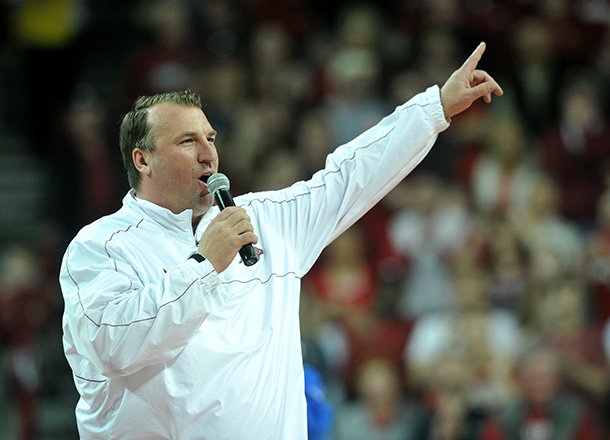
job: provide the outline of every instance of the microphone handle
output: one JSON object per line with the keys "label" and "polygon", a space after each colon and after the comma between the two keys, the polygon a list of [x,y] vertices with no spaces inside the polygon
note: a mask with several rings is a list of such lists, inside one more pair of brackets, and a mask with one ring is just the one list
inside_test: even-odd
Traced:
{"label": "microphone handle", "polygon": [[[251,266],[258,262],[259,258],[257,254],[253,245],[250,243],[241,247],[239,254],[245,266]],[[215,192],[214,196],[221,211],[222,210],[227,207],[231,206],[235,206],[233,199],[230,192],[226,189],[222,189]]]}
{"label": "microphone handle", "polygon": [[245,266],[251,266],[258,262],[259,258],[253,245],[250,243],[245,245],[239,250],[239,254]]}

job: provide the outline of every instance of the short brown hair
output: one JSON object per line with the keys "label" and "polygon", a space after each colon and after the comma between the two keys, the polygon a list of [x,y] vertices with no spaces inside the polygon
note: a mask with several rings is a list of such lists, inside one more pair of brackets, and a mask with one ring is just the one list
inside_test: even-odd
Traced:
{"label": "short brown hair", "polygon": [[134,148],[138,148],[148,151],[154,151],[155,147],[154,140],[150,135],[151,128],[148,118],[148,110],[153,106],[160,103],[171,103],[202,108],[201,100],[198,94],[189,90],[168,92],[149,96],[141,96],[135,102],[133,107],[123,118],[120,127],[120,147],[123,163],[126,171],[129,184],[132,188],[137,188],[140,182],[141,177],[132,160],[132,152]]}

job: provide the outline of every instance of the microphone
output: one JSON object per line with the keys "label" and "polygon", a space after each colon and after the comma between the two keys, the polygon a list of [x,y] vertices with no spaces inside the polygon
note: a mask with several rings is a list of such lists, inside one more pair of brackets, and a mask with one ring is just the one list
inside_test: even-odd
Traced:
{"label": "microphone", "polygon": [[[235,206],[230,190],[230,183],[228,177],[221,173],[215,173],[208,178],[207,182],[208,190],[214,197],[221,211],[226,207]],[[251,243],[243,246],[239,251],[240,256],[243,262],[247,266],[252,266],[259,260],[259,256],[256,251],[253,245]]]}

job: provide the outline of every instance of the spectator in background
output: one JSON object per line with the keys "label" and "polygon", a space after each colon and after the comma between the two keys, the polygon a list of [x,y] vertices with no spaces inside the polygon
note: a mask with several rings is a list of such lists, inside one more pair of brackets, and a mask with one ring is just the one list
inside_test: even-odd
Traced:
{"label": "spectator in background", "polygon": [[358,133],[372,126],[386,110],[386,104],[383,97],[380,93],[379,82],[381,77],[380,64],[377,53],[367,48],[338,48],[331,56],[328,62],[327,69],[329,80],[329,90],[323,100],[322,106],[326,121],[331,130],[331,139],[333,144],[340,144],[346,142]]}
{"label": "spectator in background", "polygon": [[254,96],[263,96],[280,101],[287,101],[289,105],[296,107],[304,105],[311,100],[313,84],[311,78],[310,66],[296,58],[297,50],[288,30],[274,23],[262,23],[254,28],[249,58],[251,69],[251,83]]}
{"label": "spectator in background", "polygon": [[583,227],[590,227],[596,211],[596,202],[603,190],[603,178],[605,167],[610,156],[610,127],[602,106],[600,88],[591,72],[575,71],[568,71],[558,93],[560,114],[557,121],[547,126],[539,148],[541,166],[557,181],[559,191],[560,213],[570,220],[576,222]]}
{"label": "spectator in background", "polygon": [[567,0],[541,0],[537,8],[540,14],[549,25],[552,33],[552,41],[557,55],[564,66],[585,64],[593,57],[601,42],[603,34],[608,22],[610,8],[606,0],[585,0],[581,1]]}
{"label": "spectator in background", "polygon": [[385,22],[382,16],[382,11],[379,7],[363,4],[348,4],[343,7],[337,25],[336,33],[334,37],[337,46],[348,48],[362,48],[382,53],[383,47],[383,34]]}
{"label": "spectator in background", "polygon": [[324,302],[329,310],[334,310],[338,316],[348,319],[351,311],[369,310],[373,307],[377,287],[376,268],[370,264],[361,227],[356,224],[343,233],[324,250],[319,261],[308,276],[315,288],[314,293]]}
{"label": "spectator in background", "polygon": [[557,117],[557,80],[561,67],[552,35],[553,30],[549,21],[538,15],[528,14],[515,22],[515,27],[505,37],[509,44],[510,55],[510,65],[507,73],[509,86],[513,89],[514,101],[521,115],[529,133],[537,139]]}
{"label": "spectator in background", "polygon": [[[610,80],[610,28],[606,27],[600,37],[599,42],[599,46],[596,53],[586,62],[599,78],[599,82],[602,84],[607,84]],[[607,113],[609,109],[608,104],[610,95],[606,87],[601,87],[600,91],[602,95],[599,100],[602,104],[605,112]]]}
{"label": "spectator in background", "polygon": [[469,262],[456,263],[453,269],[453,279],[456,307],[444,312],[430,313],[422,316],[415,321],[413,329],[404,351],[404,357],[409,380],[417,389],[428,389],[433,383],[436,377],[430,375],[434,368],[445,356],[457,357],[466,366],[468,377],[468,386],[467,390],[469,402],[483,410],[492,411],[503,404],[510,396],[511,387],[509,374],[512,363],[522,343],[522,334],[517,317],[506,310],[490,307],[487,295],[489,277],[482,267]]}
{"label": "spectator in background", "polygon": [[109,141],[106,103],[91,84],[83,83],[76,86],[64,115],[64,143],[57,148],[52,160],[53,174],[48,196],[49,203],[47,218],[56,222],[59,229],[60,247],[64,247],[71,236],[85,224],[118,208],[119,204],[118,200],[125,189],[122,185],[122,167]]}
{"label": "spectator in background", "polygon": [[[226,153],[232,158],[228,171],[234,172],[241,185],[251,189],[262,186],[258,182],[261,167],[266,167],[268,158],[278,151],[282,155],[295,155],[292,148],[294,135],[292,122],[298,110],[310,98],[311,73],[309,68],[296,60],[295,50],[286,30],[279,26],[268,24],[261,24],[253,29],[251,54],[244,66],[244,75],[249,81],[247,90],[242,90],[243,98],[240,103],[240,111],[235,113],[232,122],[234,130],[230,135],[230,143]],[[200,88],[205,95],[209,84],[204,83]],[[299,169],[297,173],[299,179],[307,177]],[[222,68],[217,73],[223,75]]]}
{"label": "spectator in background", "polygon": [[334,440],[421,440],[416,431],[419,419],[423,413],[413,403],[407,401],[400,371],[394,363],[381,358],[371,358],[360,365],[356,374],[356,398],[339,407],[335,425]]}
{"label": "spectator in background", "polygon": [[384,23],[375,9],[369,6],[353,6],[344,8],[334,43],[325,58],[320,72],[321,94],[320,105],[330,131],[332,145],[345,142],[358,133],[372,125],[376,119],[385,114],[389,106],[381,90],[384,60],[380,45],[381,30]]}
{"label": "spectator in background", "polygon": [[501,424],[504,438],[509,439],[538,440],[596,440],[600,439],[598,430],[591,409],[569,393],[564,390],[561,384],[561,361],[555,352],[547,346],[540,344],[535,344],[522,352],[515,367],[517,382],[519,386],[519,394],[501,414]]}
{"label": "spectator in background", "polygon": [[206,105],[206,114],[216,122],[218,132],[225,133],[222,139],[223,153],[232,158],[226,165],[226,174],[233,176],[231,184],[235,192],[241,192],[243,187],[250,182],[250,169],[252,162],[250,151],[256,144],[256,137],[243,145],[244,139],[237,137],[243,116],[241,112],[236,112],[235,109],[248,109],[251,97],[248,66],[246,62],[240,58],[221,59],[219,61],[195,70],[190,80],[191,88],[199,93]]}
{"label": "spectator in background", "polygon": [[203,61],[211,57],[204,45],[199,41],[194,39],[194,24],[190,18],[192,12],[189,7],[189,3],[181,0],[153,0],[152,2],[146,1],[140,1],[134,9],[134,22],[141,30],[143,35],[142,42],[131,50],[126,59],[126,65],[124,69],[125,96],[121,108],[127,107],[140,95],[148,95],[186,88],[190,87],[191,76],[195,67],[205,65]]}
{"label": "spectator in background", "polygon": [[558,188],[553,178],[541,173],[536,181],[525,211],[521,212],[514,212],[510,219],[510,225],[527,252],[529,264],[528,275],[528,291],[522,311],[524,320],[529,321],[535,318],[537,311],[537,304],[549,285],[555,280],[568,274],[575,275],[582,271],[585,245],[584,236],[576,226],[559,212],[559,197]]}
{"label": "spectator in background", "polygon": [[470,215],[465,198],[458,188],[446,188],[443,183],[437,176],[426,173],[417,173],[401,183],[387,198],[393,200],[394,212],[388,222],[390,245],[405,257],[407,265],[398,305],[399,312],[402,317],[409,320],[414,319],[429,312],[447,310],[453,302],[449,266],[454,254],[464,243],[470,227]]}
{"label": "spectator in background", "polygon": [[[422,74],[427,81],[434,84],[438,79],[451,72],[453,66],[457,64],[462,55],[461,40],[454,38],[453,33],[454,29],[446,26],[436,26],[432,25],[424,30],[418,37],[419,41],[418,47],[420,52],[418,58]],[[443,15],[433,16],[437,12],[433,10],[430,13],[430,20],[439,19]],[[436,0],[434,4],[439,5],[451,3],[453,1]]]}
{"label": "spectator in background", "polygon": [[314,293],[307,277],[303,281],[303,289],[300,300],[299,314],[303,359],[304,363],[312,366],[321,374],[327,390],[327,397],[332,406],[336,407],[345,401],[347,397],[345,378],[345,373],[350,357],[348,336],[343,326],[330,315],[324,303]]}
{"label": "spectator in background", "polygon": [[424,440],[501,440],[499,425],[495,421],[492,413],[472,400],[469,392],[473,378],[466,362],[461,356],[454,353],[448,353],[439,358],[437,362],[431,366],[430,374],[432,379],[425,388],[422,401],[424,410],[423,417],[419,417],[413,429],[417,434],[413,439]]}
{"label": "spectator in background", "polygon": [[444,27],[451,29],[457,33],[463,30],[465,21],[463,2],[454,0],[432,0],[424,2],[397,2],[395,8],[392,12],[396,17],[396,22],[403,32],[407,33],[410,39],[416,40],[418,35],[429,27],[443,28]]}
{"label": "spectator in background", "polygon": [[602,324],[606,322],[610,319],[610,185],[598,199],[596,224],[588,238],[585,265],[585,274],[590,287],[591,297],[591,307],[592,317],[598,324]]}
{"label": "spectator in background", "polygon": [[522,321],[528,293],[529,279],[529,252],[510,224],[503,220],[492,220],[486,227],[485,247],[484,251],[490,276],[490,284],[488,293],[490,304],[495,307],[505,308],[513,313]]}
{"label": "spectator in background", "polygon": [[246,5],[238,0],[207,0],[205,1],[189,1],[185,2],[189,7],[189,14],[187,26],[191,29],[194,41],[200,42],[205,49],[204,53],[209,54],[213,59],[222,60],[233,60],[243,58],[247,53],[243,49],[247,47],[248,36],[249,32],[257,24],[253,16],[247,17],[248,10]]}
{"label": "spectator in background", "polygon": [[[0,361],[6,359],[9,367],[7,372],[0,370],[0,382],[6,382],[14,392],[17,425],[14,439],[23,440],[35,439],[38,434],[38,393],[40,385],[40,364],[36,348],[38,333],[59,305],[51,295],[52,291],[47,284],[48,280],[43,277],[42,263],[36,256],[35,248],[21,243],[8,246],[0,252]],[[6,378],[2,377],[6,373]]]}
{"label": "spectator in background", "polygon": [[[346,347],[340,351],[348,354],[346,362],[342,369],[344,384],[347,394],[353,391],[355,374],[362,362],[371,357],[383,357],[392,362],[397,369],[402,370],[402,352],[410,328],[409,323],[380,314],[377,308],[380,282],[375,262],[367,248],[362,226],[359,222],[345,232],[326,248],[318,262],[306,278],[307,283],[312,289],[312,293],[318,298],[327,318],[339,326],[345,338]],[[328,353],[327,358],[334,354]],[[319,343],[324,346],[324,342]]]}
{"label": "spectator in background", "polygon": [[242,182],[242,186],[246,183],[250,186],[256,184],[258,177],[258,169],[270,155],[277,151],[287,150],[291,140],[290,133],[291,126],[290,122],[295,110],[287,100],[278,100],[269,96],[262,95],[249,99],[236,117],[235,124],[235,131],[231,136],[234,151],[237,156],[235,162],[232,166],[234,171],[239,171],[237,178]]}
{"label": "spectator in background", "polygon": [[317,107],[306,110],[300,117],[296,127],[295,142],[296,152],[302,171],[305,176],[310,176],[324,164],[326,157],[330,151],[329,150],[331,131],[323,114]]}
{"label": "spectator in background", "polygon": [[[329,386],[329,394],[332,401],[339,404],[354,392],[354,374],[361,362],[373,356],[382,356],[392,361],[397,368],[402,369],[402,351],[411,325],[384,311],[380,302],[380,286],[382,282],[374,246],[369,244],[366,223],[361,220],[332,242],[325,250],[310,272],[304,278],[304,292],[302,296],[301,314],[304,325],[305,347],[324,364],[322,371]],[[375,230],[375,240],[379,242],[381,234]]]}
{"label": "spectator in background", "polygon": [[582,269],[584,253],[584,235],[574,222],[564,216],[560,210],[561,196],[559,183],[553,177],[540,173],[532,183],[532,187],[526,201],[526,205],[523,209],[513,211],[509,219],[519,238],[526,247],[530,255],[535,258],[540,254],[548,253],[556,258],[561,273],[574,273]]}
{"label": "spectator in background", "polygon": [[603,345],[599,326],[591,323],[588,313],[588,295],[586,283],[579,275],[561,277],[548,284],[542,295],[536,309],[536,320],[533,324],[533,333],[547,345],[553,348],[560,361],[560,371],[565,387],[582,399],[584,403],[595,410],[600,410],[602,399],[610,384],[609,366],[603,353]]}
{"label": "spectator in background", "polygon": [[476,209],[479,213],[493,217],[506,218],[510,212],[523,209],[527,202],[537,170],[529,153],[530,145],[530,139],[518,116],[512,112],[506,111],[492,116],[487,122],[486,148],[482,151],[474,163],[470,185],[470,192]]}

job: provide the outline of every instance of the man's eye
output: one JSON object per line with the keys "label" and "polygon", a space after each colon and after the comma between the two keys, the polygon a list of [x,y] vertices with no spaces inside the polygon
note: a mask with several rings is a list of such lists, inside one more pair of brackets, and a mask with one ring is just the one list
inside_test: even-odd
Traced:
{"label": "man's eye", "polygon": [[192,138],[189,138],[185,139],[181,142],[182,144],[189,143],[193,142],[195,140]]}

